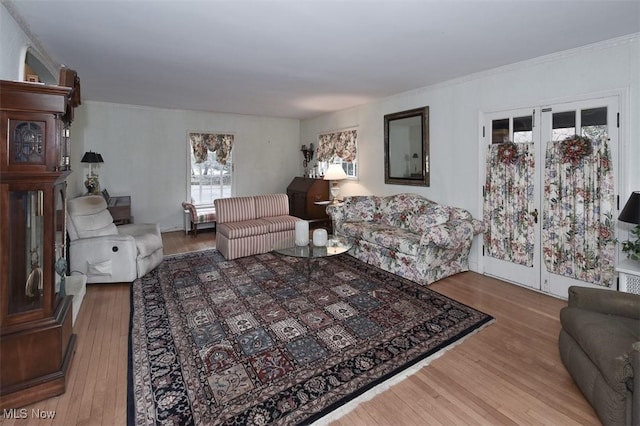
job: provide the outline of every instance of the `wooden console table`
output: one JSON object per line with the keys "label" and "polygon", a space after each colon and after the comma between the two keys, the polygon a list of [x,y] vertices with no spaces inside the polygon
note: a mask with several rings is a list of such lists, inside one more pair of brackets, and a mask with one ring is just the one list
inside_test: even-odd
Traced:
{"label": "wooden console table", "polygon": [[132,223],[131,210],[131,196],[116,196],[110,198],[108,202],[108,210],[111,214],[113,218],[113,222],[117,225],[129,224]]}

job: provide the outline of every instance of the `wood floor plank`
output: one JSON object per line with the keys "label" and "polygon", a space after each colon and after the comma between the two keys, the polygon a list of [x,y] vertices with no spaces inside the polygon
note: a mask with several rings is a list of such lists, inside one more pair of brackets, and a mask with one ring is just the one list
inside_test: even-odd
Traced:
{"label": "wood floor plank", "polygon": [[[492,315],[496,320],[412,375],[333,422],[333,426],[446,425],[572,424],[597,425],[601,423],[562,365],[558,352],[559,312],[566,302],[531,290],[468,271],[435,283],[430,288],[458,301]],[[126,425],[128,339],[130,311],[130,284],[110,284],[106,285],[89,285],[74,328],[77,338],[77,346],[68,377],[67,392],[63,395],[30,405],[27,409],[54,410],[57,414],[53,420],[30,419],[26,422],[3,418],[1,426],[28,425]],[[185,235],[183,231],[163,233],[165,255],[215,248],[215,232],[207,230],[194,237]]]}

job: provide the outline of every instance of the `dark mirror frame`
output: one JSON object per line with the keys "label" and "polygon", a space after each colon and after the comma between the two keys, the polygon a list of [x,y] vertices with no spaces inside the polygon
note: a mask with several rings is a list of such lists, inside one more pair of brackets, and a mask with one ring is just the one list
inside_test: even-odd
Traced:
{"label": "dark mirror frame", "polygon": [[[423,107],[390,114],[384,115],[385,184],[413,185],[414,186],[430,186],[429,156],[429,106]],[[421,126],[419,138],[420,152],[417,152],[416,143],[414,137],[413,146],[410,137],[402,138],[398,138],[398,135],[390,135],[390,129],[395,121],[407,119],[419,116]],[[402,156],[407,165],[404,174],[400,175],[392,174],[391,159]]]}

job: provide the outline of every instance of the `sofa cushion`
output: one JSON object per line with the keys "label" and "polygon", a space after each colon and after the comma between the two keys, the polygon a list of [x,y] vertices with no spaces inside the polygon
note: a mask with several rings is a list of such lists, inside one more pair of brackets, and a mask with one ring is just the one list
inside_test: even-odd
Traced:
{"label": "sofa cushion", "polygon": [[279,215],[281,216],[263,217],[261,220],[265,221],[268,225],[268,232],[272,233],[275,232],[280,232],[295,229],[295,223],[301,219],[293,216],[285,215]]}
{"label": "sofa cushion", "polygon": [[441,224],[449,220],[449,210],[448,208],[416,194],[399,194],[392,196],[383,198],[380,205],[380,222],[386,225],[408,229],[420,233],[430,226]]}
{"label": "sofa cushion", "polygon": [[217,223],[222,224],[228,222],[238,222],[256,219],[255,197],[234,197],[232,198],[221,198],[214,200]]}
{"label": "sofa cushion", "polygon": [[428,202],[417,204],[417,209],[413,211],[408,220],[408,229],[417,233],[421,233],[425,231],[430,227],[442,224],[448,221],[450,216],[448,208],[439,204],[424,200]]}
{"label": "sofa cushion", "polygon": [[609,385],[618,392],[624,393],[629,379],[633,377],[633,371],[630,364],[630,355],[632,344],[640,340],[640,322],[634,319],[600,313],[572,307],[564,307],[559,314],[563,330],[572,337],[602,374]]}
{"label": "sofa cushion", "polygon": [[266,234],[267,235],[270,224],[263,219],[256,219],[252,220],[248,220],[236,222],[228,222],[217,225],[217,232],[229,239],[234,239]]}
{"label": "sofa cushion", "polygon": [[365,228],[362,222],[346,222],[342,224],[341,233],[348,237],[361,239],[363,237],[363,233]]}
{"label": "sofa cushion", "polygon": [[284,216],[289,215],[289,206],[287,194],[268,194],[266,195],[259,195],[254,197],[255,201],[256,218],[261,218],[277,216]]}
{"label": "sofa cushion", "polygon": [[420,235],[408,230],[401,228],[389,226],[377,223],[361,223],[361,239],[388,249],[394,252],[401,252],[413,256],[417,256],[420,246]]}
{"label": "sofa cushion", "polygon": [[344,203],[345,221],[352,222],[372,221],[378,209],[380,202],[380,197],[372,196],[354,196],[350,197],[346,197]]}

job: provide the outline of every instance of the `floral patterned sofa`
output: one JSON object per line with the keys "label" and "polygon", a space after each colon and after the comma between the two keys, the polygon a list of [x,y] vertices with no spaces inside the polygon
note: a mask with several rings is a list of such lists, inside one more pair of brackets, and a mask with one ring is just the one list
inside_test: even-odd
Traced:
{"label": "floral patterned sofa", "polygon": [[386,197],[370,196],[346,197],[343,204],[327,206],[327,211],[334,223],[334,233],[351,238],[354,244],[349,254],[363,261],[421,284],[429,284],[454,274],[468,270],[468,256],[474,235],[483,232],[483,222],[473,218],[469,212],[463,209],[441,205],[416,194],[403,193]]}

